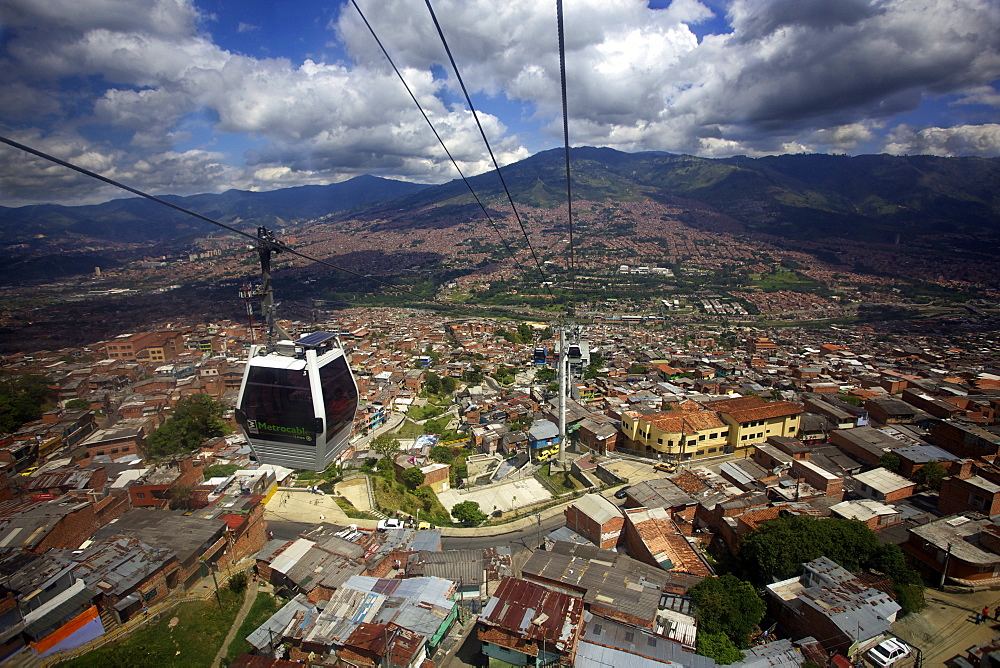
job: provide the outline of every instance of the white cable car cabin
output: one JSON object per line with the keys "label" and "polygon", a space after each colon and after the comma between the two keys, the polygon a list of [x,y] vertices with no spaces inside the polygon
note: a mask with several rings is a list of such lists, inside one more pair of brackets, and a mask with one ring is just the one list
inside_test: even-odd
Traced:
{"label": "white cable car cabin", "polygon": [[317,332],[295,340],[278,341],[273,352],[266,352],[265,346],[252,346],[238,397],[236,419],[248,438],[257,460],[262,463],[315,471],[324,470],[348,445],[359,400],[357,385],[335,333]]}

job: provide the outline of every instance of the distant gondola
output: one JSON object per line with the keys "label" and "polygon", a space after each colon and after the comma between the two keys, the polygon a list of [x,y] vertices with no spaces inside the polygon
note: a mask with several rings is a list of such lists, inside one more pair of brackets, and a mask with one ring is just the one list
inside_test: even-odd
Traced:
{"label": "distant gondola", "polygon": [[271,353],[263,346],[253,346],[246,367],[237,403],[236,419],[246,434],[258,461],[296,469],[323,470],[347,447],[359,399],[358,390],[343,350],[334,333],[317,332],[294,341],[288,340],[278,341]]}

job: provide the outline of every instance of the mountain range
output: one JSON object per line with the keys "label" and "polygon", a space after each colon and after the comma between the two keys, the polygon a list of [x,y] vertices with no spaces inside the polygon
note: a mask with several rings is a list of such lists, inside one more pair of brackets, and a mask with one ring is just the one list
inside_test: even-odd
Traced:
{"label": "mountain range", "polygon": [[[573,200],[655,200],[661,202],[689,201],[733,223],[730,231],[765,234],[788,239],[811,240],[829,238],[889,244],[949,234],[951,246],[993,254],[1000,252],[1000,159],[873,155],[793,155],[712,159],[658,152],[626,153],[606,148],[581,148],[571,150]],[[420,227],[483,215],[461,180],[431,187],[364,175],[345,182],[324,186],[307,186],[264,192],[232,191],[183,197],[167,196],[167,200],[223,222],[252,231],[257,225],[285,226],[336,213],[336,218],[380,219],[396,226]],[[205,223],[138,197],[85,206],[36,205],[18,208],[0,208],[0,247],[46,239],[109,240],[152,244],[187,241],[206,232]],[[564,150],[548,150],[501,169],[515,202],[542,208],[562,206],[566,199]],[[481,200],[502,209],[503,186],[494,172],[469,179]]]}

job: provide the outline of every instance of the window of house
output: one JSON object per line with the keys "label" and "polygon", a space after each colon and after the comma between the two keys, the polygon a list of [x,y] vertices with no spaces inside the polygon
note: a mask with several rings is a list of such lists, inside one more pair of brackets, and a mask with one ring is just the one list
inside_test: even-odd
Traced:
{"label": "window of house", "polygon": [[708,449],[708,453],[713,453],[717,451],[717,449],[716,447],[712,447]]}
{"label": "window of house", "polygon": [[690,439],[687,444],[690,446],[692,446],[696,445],[697,441],[694,439]]}
{"label": "window of house", "polygon": [[741,441],[745,441],[748,439],[748,435],[745,434],[740,437]]}
{"label": "window of house", "polygon": [[981,509],[985,507],[985,498],[975,493],[971,493],[969,497],[969,504],[976,508]]}
{"label": "window of house", "polygon": [[146,495],[142,492],[137,492],[136,495],[136,497],[140,499],[144,499]]}
{"label": "window of house", "polygon": [[696,454],[699,457],[704,455],[705,454],[705,450],[698,450]]}
{"label": "window of house", "polygon": [[661,438],[657,439],[658,444],[663,444],[663,440],[664,439]]}
{"label": "window of house", "polygon": [[701,441],[706,439],[706,435],[704,434],[702,434],[698,436],[698,440]]}
{"label": "window of house", "polygon": [[110,451],[111,454],[117,454],[119,451],[119,449],[117,448],[112,448]]}

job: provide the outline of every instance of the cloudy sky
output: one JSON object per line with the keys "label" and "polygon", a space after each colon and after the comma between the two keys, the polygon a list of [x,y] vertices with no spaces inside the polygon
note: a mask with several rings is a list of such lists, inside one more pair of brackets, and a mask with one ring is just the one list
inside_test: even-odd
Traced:
{"label": "cloudy sky", "polygon": [[[425,183],[445,182],[458,176],[350,2],[303,0],[0,0],[0,134],[156,194],[259,190],[335,182],[365,173]],[[631,151],[658,150],[712,157],[810,152],[1000,156],[1000,1],[989,0],[564,0],[571,143]],[[555,0],[433,0],[433,5],[498,158],[502,165],[562,144]],[[491,164],[423,0],[356,0],[467,176],[487,170]],[[88,203],[123,196],[121,192],[0,145],[0,205],[13,206],[39,202]]]}

